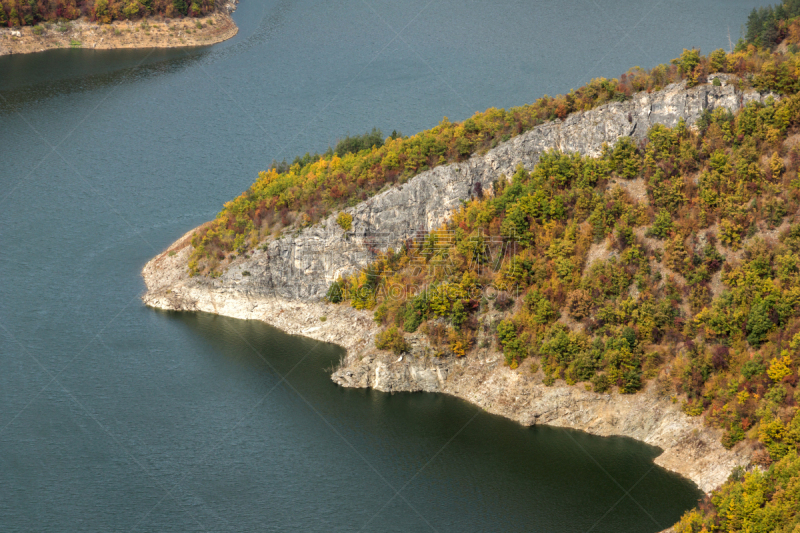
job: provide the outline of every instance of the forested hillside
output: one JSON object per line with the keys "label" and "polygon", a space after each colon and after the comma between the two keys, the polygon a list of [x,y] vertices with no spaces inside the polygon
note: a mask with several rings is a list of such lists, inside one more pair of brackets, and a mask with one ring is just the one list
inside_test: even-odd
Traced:
{"label": "forested hillside", "polygon": [[114,20],[135,20],[151,15],[157,15],[171,18],[185,16],[202,16],[215,10],[215,0],[0,0],[0,24],[11,27],[36,25],[42,22],[63,22],[83,17],[102,23],[108,23]]}
{"label": "forested hillside", "polygon": [[596,79],[584,86],[565,95],[543,97],[532,104],[506,110],[491,108],[460,123],[451,122],[446,117],[436,127],[408,137],[394,136],[361,151],[306,155],[289,165],[276,165],[260,174],[258,180],[242,195],[227,203],[214,221],[206,225],[195,235],[190,269],[193,274],[217,276],[233,257],[257,246],[269,238],[278,236],[287,229],[313,225],[332,212],[362,201],[390,185],[404,182],[419,173],[436,166],[469,158],[474,153],[483,153],[500,143],[547,121],[563,118],[572,112],[587,110],[611,101],[624,101],[637,92],[658,90],[671,83],[685,80],[690,87],[706,81],[709,74],[720,72],[730,73],[742,78],[739,83],[784,94],[797,91],[798,77],[794,55],[775,55],[751,45],[729,55],[720,49],[704,57],[696,50],[687,50],[671,63],[658,66],[649,71],[635,68],[616,79]]}
{"label": "forested hillside", "polygon": [[[434,166],[467,159],[544,122],[684,80],[687,86],[708,83],[710,74],[725,73],[724,82],[775,93],[779,97],[748,105],[735,116],[721,109],[706,114],[694,126],[654,127],[641,144],[625,138],[596,158],[554,152],[544,153],[536,167],[496,180],[492,191],[476,190],[446,226],[384,254],[365,270],[330,285],[328,301],[371,311],[381,328],[376,347],[402,353],[408,349],[406,335],[421,333],[440,357],[466,357],[476,348],[501,350],[510,369],[541,375],[545,386],[560,380],[599,392],[635,393],[651,380],[690,416],[702,416],[708,424],[722,429],[722,444],[729,448],[746,439],[756,443],[754,462],[766,471],[736,472],[728,483],[678,524],[679,531],[792,531],[796,521],[800,431],[798,368],[800,364],[800,96],[800,0],[790,0],[780,6],[753,11],[748,22],[746,37],[731,54],[719,49],[704,57],[695,49],[649,71],[636,68],[615,79],[597,79],[575,91],[510,110],[490,109],[458,124],[445,119],[434,128],[409,137],[394,135],[381,141],[373,132],[326,154],[307,155],[261,173],[256,183],[195,234],[188,268],[192,275],[217,277],[232,259],[288,231],[303,228]],[[347,231],[353,219],[341,212],[336,221]],[[489,340],[490,346],[475,346],[478,337]]]}
{"label": "forested hillside", "polygon": [[[375,309],[375,319],[386,328],[378,346],[404,351],[403,332],[423,331],[442,356],[463,356],[472,349],[478,328],[490,328],[512,369],[526,363],[543,370],[546,385],[558,380],[589,383],[599,393],[614,387],[631,394],[670,365],[670,389],[689,415],[705,414],[709,422],[726,430],[724,445],[731,446],[749,434],[765,442],[770,459],[778,459],[793,442],[784,441],[787,409],[794,409],[797,377],[793,354],[800,344],[800,225],[794,220],[800,197],[800,150],[793,133],[800,124],[800,96],[792,95],[766,105],[751,104],[735,117],[720,109],[702,119],[698,129],[654,127],[641,147],[624,139],[598,159],[552,152],[544,154],[532,173],[520,168],[508,183],[499,179],[493,195],[468,201],[442,230],[384,255],[366,271],[335,283],[329,292],[330,301],[347,301],[358,309]],[[480,317],[491,308],[506,312],[504,320],[488,324]],[[762,431],[769,423],[776,427],[769,434]]]}
{"label": "forested hillside", "polygon": [[739,48],[752,44],[771,49],[774,48],[786,39],[791,43],[797,43],[800,36],[800,21],[796,19],[800,14],[800,0],[786,0],[781,4],[754,9],[749,16],[746,27],[746,34],[744,38],[739,44]]}
{"label": "forested hillside", "polygon": [[[686,513],[675,527],[676,533],[735,532],[789,533],[796,531],[800,523],[800,514],[798,510],[800,499],[800,459],[794,446],[784,457],[765,470],[753,469],[748,472],[738,470],[732,474],[728,482],[701,504],[700,508]],[[791,429],[796,441],[799,429],[795,423]]]}

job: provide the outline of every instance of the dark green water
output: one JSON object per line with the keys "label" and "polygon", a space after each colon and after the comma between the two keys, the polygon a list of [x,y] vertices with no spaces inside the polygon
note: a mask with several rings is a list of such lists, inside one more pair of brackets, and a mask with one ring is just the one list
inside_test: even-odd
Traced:
{"label": "dark green water", "polygon": [[0,58],[0,486],[0,531],[17,531],[659,531],[694,504],[700,493],[688,482],[652,465],[657,450],[628,439],[595,437],[554,428],[524,428],[449,397],[427,394],[389,394],[336,388],[325,371],[341,357],[339,348],[289,336],[263,325],[203,315],[163,314],[140,305],[142,264],[184,232],[215,215],[222,204],[246,188],[271,160],[326,148],[340,136],[376,127],[410,133],[432,126],[445,115],[456,121],[486,107],[516,105],[573,88],[596,76],[615,76],[635,64],[646,67],[677,56],[685,45],[711,49],[727,45],[756,1],[674,2],[263,2],[244,0],[235,15],[241,33],[231,41],[205,49],[161,51],[64,50],[33,56]]}

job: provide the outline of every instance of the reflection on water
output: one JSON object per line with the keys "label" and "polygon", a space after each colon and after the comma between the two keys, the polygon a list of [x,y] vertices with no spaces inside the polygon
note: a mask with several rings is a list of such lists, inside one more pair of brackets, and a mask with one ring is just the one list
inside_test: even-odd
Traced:
{"label": "reflection on water", "polygon": [[179,49],[125,49],[113,50],[59,49],[31,55],[13,55],[0,57],[0,92],[5,97],[0,100],[0,113],[13,111],[15,106],[21,106],[33,101],[56,97],[63,98],[75,92],[101,92],[119,83],[168,74],[173,74],[196,63],[207,53],[208,47]]}
{"label": "reflection on water", "polygon": [[[335,455],[336,470],[371,472],[376,480],[367,486],[384,490],[406,486],[402,494],[437,530],[446,526],[450,530],[496,530],[501,522],[509,527],[545,531],[587,531],[605,512],[602,531],[652,531],[658,525],[675,523],[683,508],[692,506],[701,494],[686,481],[651,464],[660,450],[627,438],[602,438],[575,431],[543,427],[526,428],[501,417],[490,415],[461,400],[440,394],[410,393],[389,394],[375,391],[341,389],[331,382],[328,369],[343,355],[339,347],[302,337],[290,336],[257,321],[242,321],[206,314],[157,312],[185,326],[213,346],[226,363],[213,359],[208,362],[235,373],[247,374],[259,385],[253,396],[267,395],[256,411],[272,411],[272,393],[284,397],[298,409],[290,415],[295,423],[314,428],[326,437],[304,448],[305,460],[326,465],[329,453]],[[386,523],[408,524],[408,505],[398,505],[374,522],[374,531],[384,530]],[[300,480],[311,500],[326,500],[328,489],[309,480]],[[635,484],[635,499],[620,498]],[[266,464],[259,474],[268,478],[275,475]],[[366,487],[356,484],[347,490],[360,494]]]}

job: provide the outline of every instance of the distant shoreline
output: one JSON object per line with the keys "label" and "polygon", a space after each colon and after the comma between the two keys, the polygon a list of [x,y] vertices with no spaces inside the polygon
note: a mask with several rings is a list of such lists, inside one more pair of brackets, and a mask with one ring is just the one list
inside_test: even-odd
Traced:
{"label": "distant shoreline", "polygon": [[42,32],[39,36],[34,33],[34,29],[39,27],[6,28],[0,29],[0,56],[34,53],[63,48],[107,49],[160,48],[169,48],[210,45],[230,39],[238,33],[238,28],[229,14],[234,8],[235,4],[229,4],[229,9],[203,17],[172,19],[144,19],[136,21],[115,21],[109,24],[100,24],[83,19],[75,20],[63,25],[55,23],[45,23],[41,25]]}

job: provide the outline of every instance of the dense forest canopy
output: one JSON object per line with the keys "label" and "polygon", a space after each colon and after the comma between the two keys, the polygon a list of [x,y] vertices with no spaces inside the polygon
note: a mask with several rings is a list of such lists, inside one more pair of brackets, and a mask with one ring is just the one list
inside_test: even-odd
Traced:
{"label": "dense forest canopy", "polygon": [[793,42],[797,42],[800,35],[800,22],[794,19],[800,15],[800,0],[786,0],[781,4],[753,9],[748,18],[744,38],[739,44],[739,48],[752,44],[772,49],[785,39],[791,37]]}
{"label": "dense forest canopy", "polygon": [[114,20],[134,20],[153,15],[171,18],[185,16],[195,17],[209,14],[215,10],[215,0],[0,0],[0,24],[12,27],[37,25],[42,22],[63,22],[83,17],[102,23],[108,23]]}

